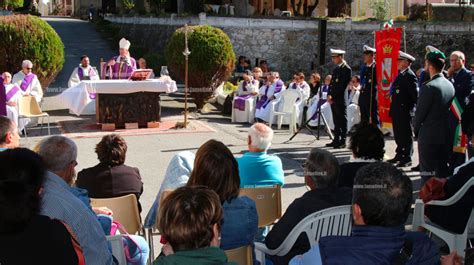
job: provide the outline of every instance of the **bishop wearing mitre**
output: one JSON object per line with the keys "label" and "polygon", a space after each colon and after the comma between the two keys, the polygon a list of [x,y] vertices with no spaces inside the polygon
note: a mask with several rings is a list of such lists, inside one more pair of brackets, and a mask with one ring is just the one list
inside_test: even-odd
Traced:
{"label": "bishop wearing mitre", "polygon": [[108,61],[107,66],[107,73],[111,79],[128,79],[131,75],[133,71],[137,69],[136,60],[130,56],[129,50],[131,43],[123,37],[119,43],[119,55],[114,57]]}
{"label": "bishop wearing mitre", "polygon": [[90,61],[88,56],[86,55],[82,55],[80,59],[80,63],[78,67],[76,67],[71,75],[69,80],[68,83],[68,87],[72,87],[78,85],[81,81],[86,80],[98,80],[100,79],[98,74],[96,70],[90,65]]}

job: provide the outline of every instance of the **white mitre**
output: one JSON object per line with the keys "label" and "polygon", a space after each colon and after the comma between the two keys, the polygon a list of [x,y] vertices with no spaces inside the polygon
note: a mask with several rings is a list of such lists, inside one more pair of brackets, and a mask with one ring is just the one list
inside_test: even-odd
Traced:
{"label": "white mitre", "polygon": [[122,38],[119,42],[119,46],[122,50],[122,48],[128,50],[129,50],[131,44],[130,41],[129,41],[124,38]]}

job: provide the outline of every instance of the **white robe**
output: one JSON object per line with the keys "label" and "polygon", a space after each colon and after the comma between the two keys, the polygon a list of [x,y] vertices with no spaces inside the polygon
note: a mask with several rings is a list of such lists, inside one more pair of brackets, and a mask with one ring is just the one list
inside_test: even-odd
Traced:
{"label": "white robe", "polygon": [[[332,131],[334,128],[334,124],[332,116],[332,112],[330,104],[326,102],[321,105],[320,109],[321,113],[324,117],[326,120],[327,124]],[[310,100],[309,106],[307,112],[307,119],[311,119],[311,118],[317,111],[318,102],[320,101],[319,93],[315,94]],[[311,120],[308,124],[311,126],[318,126],[318,117],[315,119]],[[321,98],[324,100],[328,99],[327,98],[327,92],[323,92]],[[321,119],[320,125],[324,125],[323,119],[322,121]]]}
{"label": "white robe", "polygon": [[[253,123],[255,115],[255,110],[256,98],[255,96],[249,98],[245,100],[245,109],[242,111],[233,107],[232,112],[232,122],[244,122]],[[254,80],[254,83],[248,83],[246,87],[248,91],[244,91],[243,86],[244,82],[242,81],[239,85],[238,89],[236,93],[237,96],[241,96],[259,92],[259,82]]]}
{"label": "white robe", "polygon": [[[256,117],[263,120],[269,123],[271,111],[273,110],[278,110],[276,109],[278,102],[279,104],[280,96],[280,92],[281,92],[285,90],[285,88],[284,84],[281,90],[281,91],[277,93],[275,93],[275,89],[277,81],[276,79],[268,88],[267,96],[267,100],[274,96],[276,98],[272,100],[264,107],[263,106],[259,109],[256,109],[255,117]],[[267,89],[267,85],[265,85],[260,88],[259,93],[260,97],[264,95],[265,95],[265,90]],[[274,121],[272,121],[273,125]]]}
{"label": "white robe", "polygon": [[360,91],[358,90],[352,91],[348,94],[349,88],[347,88],[345,92],[345,96],[347,119],[347,130],[350,131],[351,127],[359,123],[361,119],[360,108],[358,104],[359,100]]}
{"label": "white robe", "polygon": [[[35,98],[38,103],[41,102],[43,95],[43,91],[40,83],[37,77],[35,77],[30,84],[26,90],[27,91],[21,91],[21,94],[24,95],[28,94],[35,97]],[[16,84],[20,87],[25,77],[25,75],[22,71],[18,71],[13,77],[12,80],[12,84]]]}
{"label": "white robe", "polygon": [[[30,120],[29,118],[25,118],[19,119],[19,112],[18,107],[19,99],[22,97],[21,90],[18,85],[18,91],[15,95],[10,98],[9,102],[15,102],[17,106],[6,106],[7,113],[7,117],[16,124],[20,132],[21,131],[22,131],[26,125],[27,125]],[[17,85],[13,84],[7,84],[9,85],[5,85],[5,90],[6,94],[14,87]]]}
{"label": "white robe", "polygon": [[81,67],[83,70],[83,76],[89,76],[89,72],[91,68],[95,73],[94,75],[91,75],[90,79],[93,80],[100,80],[99,75],[96,69],[90,66],[84,67],[83,67],[79,65],[79,66],[75,68],[70,77],[68,82],[68,86],[69,88],[77,85],[81,82],[78,72],[78,68]]}

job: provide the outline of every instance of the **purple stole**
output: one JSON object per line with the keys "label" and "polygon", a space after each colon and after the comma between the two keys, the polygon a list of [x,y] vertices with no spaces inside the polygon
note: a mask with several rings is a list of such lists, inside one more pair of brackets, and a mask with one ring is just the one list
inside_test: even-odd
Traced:
{"label": "purple stole", "polygon": [[[319,108],[328,100],[322,98],[323,92],[328,92],[329,88],[330,87],[326,85],[322,85],[320,88],[319,95],[319,100],[317,104],[317,109],[321,109]],[[317,110],[311,118],[311,120],[314,120],[319,116],[315,115],[317,114]]]}
{"label": "purple stole", "polygon": [[36,76],[35,74],[31,73],[27,75],[26,75],[23,80],[20,86],[21,90],[24,92],[26,91],[33,80]]}
{"label": "purple stole", "polygon": [[276,86],[275,89],[274,94],[280,93],[284,85],[283,81],[280,79],[276,82]]}
{"label": "purple stole", "polygon": [[[80,80],[82,81],[84,77],[84,73],[82,67],[79,66],[78,69],[78,75]],[[90,77],[94,75],[94,71],[92,71],[92,67],[90,67],[89,70],[88,76]]]}
{"label": "purple stole", "polygon": [[10,101],[13,96],[18,92],[20,91],[20,87],[19,89],[17,85],[14,85],[7,94],[6,92],[6,102]]}
{"label": "purple stole", "polygon": [[[237,110],[244,111],[245,109],[245,101],[253,96],[249,94],[248,95],[236,96],[234,102],[234,109],[239,109]],[[242,85],[243,91],[247,92],[247,86],[248,84],[245,80]],[[252,84],[254,84],[255,80],[254,81],[253,79]]]}
{"label": "purple stole", "polygon": [[116,56],[112,58],[114,59],[112,60],[116,61],[115,65],[112,66],[112,75],[113,73],[112,79],[128,79],[131,75],[134,70],[136,70],[136,62],[134,58],[130,57],[130,65],[129,65],[125,62],[122,63],[122,66],[120,70],[120,66],[121,64],[119,61],[117,64],[117,59],[120,56]]}
{"label": "purple stole", "polygon": [[0,115],[5,116],[7,115],[6,104],[7,101],[6,98],[5,85],[4,87],[3,81],[4,81],[2,77],[0,77]]}

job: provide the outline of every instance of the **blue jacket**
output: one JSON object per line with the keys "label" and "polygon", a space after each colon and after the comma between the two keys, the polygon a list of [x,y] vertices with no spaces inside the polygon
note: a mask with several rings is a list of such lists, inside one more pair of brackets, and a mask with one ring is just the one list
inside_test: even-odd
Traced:
{"label": "blue jacket", "polygon": [[321,238],[319,242],[322,264],[327,265],[339,264],[342,265],[356,264],[373,265],[390,265],[394,260],[403,246],[406,238],[413,243],[412,258],[405,264],[410,265],[433,265],[440,264],[440,259],[436,245],[424,234],[417,232],[406,232],[403,226],[397,227],[359,226],[353,226],[352,235],[347,237],[338,236],[333,236]]}
{"label": "blue jacket", "polygon": [[474,90],[474,77],[472,73],[468,70],[465,68],[461,68],[458,73],[456,73],[450,81],[454,83],[453,84],[455,89],[455,97],[459,100],[457,101],[461,104],[462,108],[464,108],[466,104],[466,98],[470,95],[472,90]]}

